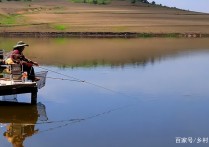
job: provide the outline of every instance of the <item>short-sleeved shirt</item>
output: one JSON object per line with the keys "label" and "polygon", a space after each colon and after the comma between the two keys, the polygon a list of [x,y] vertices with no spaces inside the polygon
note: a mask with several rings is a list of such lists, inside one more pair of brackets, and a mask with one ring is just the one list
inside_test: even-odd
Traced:
{"label": "short-sleeved shirt", "polygon": [[10,57],[10,58],[14,61],[12,62],[19,63],[22,61],[27,61],[27,60],[23,54],[23,53],[18,50],[13,50],[13,51]]}

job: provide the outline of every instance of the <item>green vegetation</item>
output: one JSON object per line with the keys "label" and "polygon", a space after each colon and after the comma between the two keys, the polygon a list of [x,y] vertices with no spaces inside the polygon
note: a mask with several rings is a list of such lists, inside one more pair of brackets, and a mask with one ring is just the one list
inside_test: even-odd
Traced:
{"label": "green vegetation", "polygon": [[84,3],[97,4],[108,4],[112,1],[110,0],[67,0],[75,3]]}
{"label": "green vegetation", "polygon": [[149,4],[148,0],[131,0],[131,3],[135,4],[137,2],[145,3]]}
{"label": "green vegetation", "polygon": [[154,37],[153,34],[149,33],[142,33],[138,34],[138,37],[141,38],[147,38]]}
{"label": "green vegetation", "polygon": [[168,33],[167,35],[166,33],[164,37],[169,38],[179,38],[179,34],[177,33]]}
{"label": "green vegetation", "polygon": [[20,15],[14,14],[10,14],[12,15],[0,15],[0,25],[9,25],[18,24],[18,21],[19,23],[22,19],[22,16]]}
{"label": "green vegetation", "polygon": [[[157,5],[155,1],[152,1],[151,3],[147,0],[131,0],[131,3],[134,4],[138,2],[144,3],[147,4]],[[160,3],[160,5],[161,5],[161,4]]]}
{"label": "green vegetation", "polygon": [[59,31],[63,31],[67,29],[67,26],[58,24],[54,25],[52,27],[57,30]]}

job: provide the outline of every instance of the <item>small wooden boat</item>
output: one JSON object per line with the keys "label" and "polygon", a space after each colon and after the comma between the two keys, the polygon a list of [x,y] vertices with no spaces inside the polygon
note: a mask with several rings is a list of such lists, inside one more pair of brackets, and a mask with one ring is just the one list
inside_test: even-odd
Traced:
{"label": "small wooden boat", "polygon": [[22,66],[18,64],[13,64],[9,65],[4,63],[4,59],[3,52],[4,51],[0,50],[0,96],[9,95],[20,94],[27,93],[31,93],[31,104],[36,104],[37,102],[37,95],[38,89],[42,88],[45,84],[47,71],[43,71],[36,74],[39,76],[40,76],[39,80],[40,81],[34,82],[27,80],[27,74],[26,77],[23,73]]}

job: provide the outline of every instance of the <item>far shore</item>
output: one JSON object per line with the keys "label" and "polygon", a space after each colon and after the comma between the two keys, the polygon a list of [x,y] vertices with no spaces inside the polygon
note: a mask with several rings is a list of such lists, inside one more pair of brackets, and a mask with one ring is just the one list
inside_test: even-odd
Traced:
{"label": "far shore", "polygon": [[139,3],[133,4],[128,0],[112,0],[110,4],[101,5],[82,3],[75,3],[64,0],[35,0],[30,2],[18,1],[2,1],[0,4],[0,37],[74,37],[119,38],[136,38],[140,37],[144,38],[151,37],[175,37],[204,38],[209,37],[209,14],[182,10],[175,8],[170,8],[157,5]]}
{"label": "far shore", "polygon": [[67,37],[86,38],[151,38],[155,37],[164,38],[209,38],[209,33],[186,33],[146,33],[128,32],[0,32],[0,37],[6,37],[17,38],[21,37],[38,38],[62,38]]}

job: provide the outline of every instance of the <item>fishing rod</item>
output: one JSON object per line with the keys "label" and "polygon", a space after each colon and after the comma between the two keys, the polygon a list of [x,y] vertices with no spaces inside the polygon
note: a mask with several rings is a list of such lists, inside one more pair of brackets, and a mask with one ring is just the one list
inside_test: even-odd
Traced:
{"label": "fishing rod", "polygon": [[79,79],[75,77],[64,74],[61,73],[56,71],[45,68],[41,66],[36,66],[41,69],[42,69],[55,73],[66,77],[71,78],[78,81],[82,82],[86,82],[83,80]]}

